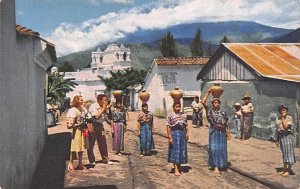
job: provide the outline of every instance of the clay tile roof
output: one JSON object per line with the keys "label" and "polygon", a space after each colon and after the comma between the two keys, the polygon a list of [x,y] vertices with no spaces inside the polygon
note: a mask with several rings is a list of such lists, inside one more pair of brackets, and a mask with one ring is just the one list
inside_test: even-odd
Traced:
{"label": "clay tile roof", "polygon": [[41,40],[47,43],[47,45],[49,45],[53,47],[55,46],[54,44],[42,38],[41,38],[39,33],[25,27],[20,25],[16,25],[16,30],[18,34],[28,36],[38,37]]}
{"label": "clay tile roof", "polygon": [[171,57],[167,58],[165,57],[162,57],[154,59],[154,62],[158,65],[168,66],[181,65],[204,65],[208,62],[209,58],[210,57]]}
{"label": "clay tile roof", "polygon": [[254,43],[250,44],[232,43],[223,44],[223,45],[247,64],[253,69],[261,75],[265,77],[300,82],[300,44],[298,43]]}
{"label": "clay tile roof", "polygon": [[35,36],[39,36],[39,33],[31,30],[32,29],[29,29],[20,25],[16,25],[16,30],[19,34],[26,35]]}

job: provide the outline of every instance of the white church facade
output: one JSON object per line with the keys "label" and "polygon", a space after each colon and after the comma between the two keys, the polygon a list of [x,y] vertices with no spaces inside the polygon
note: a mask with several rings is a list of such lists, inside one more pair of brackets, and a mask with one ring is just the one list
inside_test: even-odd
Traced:
{"label": "white church facade", "polygon": [[110,77],[110,71],[125,70],[123,69],[131,68],[131,58],[130,60],[131,53],[129,48],[126,48],[122,43],[119,47],[117,44],[111,44],[103,51],[99,48],[95,51],[92,52],[91,57],[92,61],[91,64],[91,68],[87,68],[76,72],[66,72],[64,76],[65,79],[71,79],[78,84],[75,89],[66,95],[71,98],[76,95],[82,95],[85,100],[95,100],[95,97],[99,94],[104,93],[106,88],[103,81],[98,77],[101,76],[106,78]]}

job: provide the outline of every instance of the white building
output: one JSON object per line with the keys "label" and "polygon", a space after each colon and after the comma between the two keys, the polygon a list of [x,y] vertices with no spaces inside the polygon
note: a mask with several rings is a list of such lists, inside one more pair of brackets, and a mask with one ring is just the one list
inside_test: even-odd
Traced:
{"label": "white building", "polygon": [[[143,88],[150,93],[150,99],[148,102],[149,110],[153,112],[156,116],[164,116],[172,110],[173,101],[170,95],[170,91],[174,89],[177,85],[185,93],[182,99],[182,103],[183,107],[190,107],[195,95],[200,96],[200,86],[196,79],[198,72],[202,69],[209,59],[208,57],[174,57],[172,58],[158,58],[154,60],[151,66],[145,79],[145,84]],[[141,110],[141,102],[139,99],[137,103],[137,108]]]}
{"label": "white building", "polygon": [[74,72],[66,72],[64,78],[67,79],[71,79],[78,84],[74,90],[66,95],[71,98],[76,95],[82,95],[85,100],[95,100],[96,95],[104,92],[106,88],[103,82],[98,76],[106,77],[110,77],[110,71],[125,70],[123,69],[131,68],[130,49],[125,47],[122,43],[120,47],[115,44],[110,44],[104,52],[99,48],[90,55],[92,60],[91,64],[91,68],[84,69],[80,71]]}
{"label": "white building", "polygon": [[0,188],[30,188],[31,183],[38,172],[37,168],[42,154],[47,136],[46,115],[46,71],[50,66],[56,62],[56,54],[54,45],[41,38],[38,33],[16,24],[15,13],[15,0],[0,0],[0,85],[0,108],[1,112],[0,117],[0,150],[1,148],[0,158],[1,162],[0,167]]}

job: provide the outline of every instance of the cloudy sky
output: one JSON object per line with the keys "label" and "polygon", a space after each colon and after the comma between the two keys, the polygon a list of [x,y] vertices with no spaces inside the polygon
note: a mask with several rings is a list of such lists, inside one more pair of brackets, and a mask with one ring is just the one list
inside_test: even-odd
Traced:
{"label": "cloudy sky", "polygon": [[271,26],[292,29],[300,28],[300,0],[154,0],[150,1],[144,0],[16,0],[16,9],[17,23],[40,33],[42,37],[47,39],[55,44],[58,56],[88,49],[100,43],[112,42],[140,29],[162,29],[174,25],[183,23],[206,22],[211,22],[239,20],[252,21]]}

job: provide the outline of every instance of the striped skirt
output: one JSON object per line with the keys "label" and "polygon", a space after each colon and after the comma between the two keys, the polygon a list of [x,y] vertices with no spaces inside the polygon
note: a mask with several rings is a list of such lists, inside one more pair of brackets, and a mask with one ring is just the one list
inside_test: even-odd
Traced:
{"label": "striped skirt", "polygon": [[227,168],[227,144],[226,133],[221,131],[217,131],[216,129],[212,128],[210,128],[209,131],[209,166],[213,168],[217,167],[218,168]]}
{"label": "striped skirt", "polygon": [[291,164],[291,165],[295,164],[296,160],[295,161],[295,156],[293,142],[293,138],[292,134],[291,134],[287,132],[280,132],[279,136],[279,140],[280,146],[282,152],[283,162],[285,164]]}
{"label": "striped skirt", "polygon": [[114,135],[113,140],[113,150],[117,152],[124,151],[124,124],[122,122],[118,122],[113,124]]}
{"label": "striped skirt", "polygon": [[145,151],[148,152],[150,150],[155,148],[153,139],[152,130],[152,125],[148,123],[146,124],[142,124],[140,130],[140,149],[141,151]]}
{"label": "striped skirt", "polygon": [[187,163],[187,148],[186,135],[184,130],[179,130],[171,130],[171,134],[173,139],[173,144],[170,144],[169,147],[168,158],[168,162],[178,164],[182,164]]}

